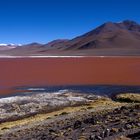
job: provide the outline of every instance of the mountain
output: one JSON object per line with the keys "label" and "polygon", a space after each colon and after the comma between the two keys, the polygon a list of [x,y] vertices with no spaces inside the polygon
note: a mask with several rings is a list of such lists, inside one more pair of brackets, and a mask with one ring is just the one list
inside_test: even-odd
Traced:
{"label": "mountain", "polygon": [[20,43],[19,45],[13,44],[0,44],[0,51],[9,50],[16,48],[18,46],[20,46]]}
{"label": "mountain", "polygon": [[96,49],[111,48],[109,49],[115,48],[119,48],[123,49],[124,48],[128,49],[130,48],[134,49],[135,48],[140,49],[140,25],[135,22],[127,20],[120,23],[116,23],[108,22],[93,30],[83,35],[73,39],[69,42],[67,46],[68,46],[67,49],[72,49],[76,50],[79,49]]}
{"label": "mountain", "polygon": [[46,44],[44,44],[34,43],[21,46],[11,50],[9,50],[4,52],[8,54],[19,55],[140,55],[140,24],[130,20],[126,20],[118,23],[108,22],[107,22],[89,32],[77,37],[70,40],[63,39],[55,40]]}
{"label": "mountain", "polygon": [[66,39],[58,39],[53,41],[52,41],[44,45],[44,47],[46,47],[48,49],[63,49],[65,43],[66,43],[70,40]]}

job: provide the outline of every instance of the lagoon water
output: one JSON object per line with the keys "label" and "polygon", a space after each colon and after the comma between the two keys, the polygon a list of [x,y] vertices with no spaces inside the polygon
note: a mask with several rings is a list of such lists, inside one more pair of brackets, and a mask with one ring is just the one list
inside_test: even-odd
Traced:
{"label": "lagoon water", "polygon": [[12,94],[11,90],[18,87],[38,87],[55,86],[59,86],[82,85],[121,85],[140,86],[140,57],[109,57],[42,57],[38,58],[34,57],[30,58],[23,57],[25,58],[0,58],[0,94]]}

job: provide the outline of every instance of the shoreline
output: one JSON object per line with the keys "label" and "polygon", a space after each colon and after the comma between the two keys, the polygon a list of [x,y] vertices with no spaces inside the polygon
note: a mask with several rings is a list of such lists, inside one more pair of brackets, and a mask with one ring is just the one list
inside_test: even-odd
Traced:
{"label": "shoreline", "polygon": [[4,56],[0,55],[0,59],[3,58],[140,58],[140,56],[132,55],[133,56],[130,55],[126,56],[128,55],[124,56],[119,55],[121,56],[97,56],[99,55],[95,56],[89,56],[83,55],[84,56],[80,55],[82,56],[79,55],[75,56],[71,55],[67,56],[69,55],[63,56],[64,55],[60,56],[62,55],[56,55],[52,56],[54,55],[42,56],[36,56],[38,55],[28,56],[29,55],[25,56],[14,56],[8,55]]}
{"label": "shoreline", "polygon": [[7,89],[1,89],[0,87],[0,99],[5,98],[17,96],[25,96],[35,94],[41,93],[40,94],[45,92],[46,94],[48,93],[52,93],[52,94],[56,92],[61,93],[68,92],[81,93],[97,95],[102,96],[111,97],[111,99],[115,95],[119,93],[130,92],[136,93],[140,93],[140,85],[59,85],[55,86],[49,85],[51,86],[27,86],[15,87]]}

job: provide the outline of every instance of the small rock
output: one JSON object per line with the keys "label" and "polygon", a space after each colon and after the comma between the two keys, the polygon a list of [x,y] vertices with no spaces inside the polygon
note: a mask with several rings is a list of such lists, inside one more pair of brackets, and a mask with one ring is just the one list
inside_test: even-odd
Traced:
{"label": "small rock", "polygon": [[46,140],[47,139],[47,135],[44,134],[40,136],[40,139],[42,140]]}
{"label": "small rock", "polygon": [[118,128],[113,128],[112,127],[111,132],[116,133],[118,132]]}
{"label": "small rock", "polygon": [[55,133],[55,130],[51,129],[49,129],[50,134],[51,133]]}
{"label": "small rock", "polygon": [[125,128],[126,126],[126,129],[131,129],[133,127],[129,124],[126,124]]}
{"label": "small rock", "polygon": [[105,133],[105,137],[108,137],[110,134],[110,129],[106,129]]}
{"label": "small rock", "polygon": [[90,131],[94,133],[99,131],[95,130],[92,130],[93,131]]}
{"label": "small rock", "polygon": [[140,107],[140,105],[135,105],[135,109],[139,109]]}
{"label": "small rock", "polygon": [[80,128],[82,124],[81,121],[76,121],[74,124],[74,129]]}
{"label": "small rock", "polygon": [[140,127],[140,123],[137,123],[137,126]]}
{"label": "small rock", "polygon": [[90,135],[89,140],[95,140],[95,135]]}
{"label": "small rock", "polygon": [[125,132],[126,131],[123,127],[119,129],[119,132]]}
{"label": "small rock", "polygon": [[79,137],[78,140],[87,140],[86,137],[87,136],[83,136],[83,135]]}
{"label": "small rock", "polygon": [[94,118],[90,118],[88,119],[87,119],[83,122],[88,123],[90,123],[94,125],[98,123],[97,122]]}
{"label": "small rock", "polygon": [[98,136],[95,136],[95,139],[98,140],[102,140],[102,137]]}
{"label": "small rock", "polygon": [[85,128],[82,128],[81,130],[82,132],[85,131]]}
{"label": "small rock", "polygon": [[67,130],[69,132],[73,131],[73,129],[69,127]]}
{"label": "small rock", "polygon": [[123,106],[119,109],[122,110],[127,110],[127,107]]}
{"label": "small rock", "polygon": [[101,137],[104,138],[105,137],[105,133],[104,130],[101,134]]}

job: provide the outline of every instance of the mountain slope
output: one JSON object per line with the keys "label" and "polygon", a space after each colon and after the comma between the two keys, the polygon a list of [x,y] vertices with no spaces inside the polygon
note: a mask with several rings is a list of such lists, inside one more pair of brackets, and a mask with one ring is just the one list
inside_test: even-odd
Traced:
{"label": "mountain slope", "polygon": [[108,22],[93,30],[79,37],[75,38],[68,43],[68,48],[66,49],[92,49],[99,48],[97,49],[108,48],[124,48],[128,49],[130,48],[134,49],[135,48],[140,49],[140,25],[134,22],[130,21],[124,21],[121,23],[116,23]]}
{"label": "mountain slope", "polygon": [[13,44],[0,44],[0,51],[9,50],[16,48],[18,46],[20,46],[20,43],[19,45]]}
{"label": "mountain slope", "polygon": [[87,33],[73,39],[69,40],[61,39],[63,40],[55,40],[46,44],[44,44],[34,43],[21,46],[11,50],[5,51],[4,53],[12,55],[92,55],[140,55],[140,25],[137,23],[133,21],[127,20],[124,21],[119,23],[108,22]]}

